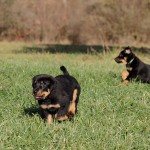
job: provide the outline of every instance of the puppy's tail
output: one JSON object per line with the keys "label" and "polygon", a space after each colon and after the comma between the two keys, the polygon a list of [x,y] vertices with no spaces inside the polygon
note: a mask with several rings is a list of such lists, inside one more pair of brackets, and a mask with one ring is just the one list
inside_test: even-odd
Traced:
{"label": "puppy's tail", "polygon": [[69,75],[68,71],[67,70],[64,66],[61,66],[60,69],[64,74],[65,75]]}

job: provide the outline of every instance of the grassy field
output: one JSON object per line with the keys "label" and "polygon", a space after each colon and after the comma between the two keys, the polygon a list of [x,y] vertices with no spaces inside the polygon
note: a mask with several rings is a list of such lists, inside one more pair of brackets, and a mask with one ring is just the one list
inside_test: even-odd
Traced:
{"label": "grassy field", "polygon": [[[121,83],[121,78],[120,73],[126,66],[116,64],[113,59],[118,54],[118,50],[114,51],[108,55],[71,54],[59,53],[54,54],[46,53],[22,53],[22,48],[27,45],[23,43],[10,43],[4,42],[0,44],[0,150],[58,150],[56,149],[65,150],[123,150],[146,150],[150,149],[150,85],[134,82],[126,86]],[[55,120],[52,125],[48,125],[40,118],[38,106],[32,95],[31,79],[34,75],[42,73],[50,74],[54,76],[62,73],[58,68],[62,65],[66,66],[69,71],[80,83],[82,90],[78,107],[78,112],[73,121],[66,121],[59,123]],[[136,53],[141,59],[150,64],[150,54],[144,54]]]}

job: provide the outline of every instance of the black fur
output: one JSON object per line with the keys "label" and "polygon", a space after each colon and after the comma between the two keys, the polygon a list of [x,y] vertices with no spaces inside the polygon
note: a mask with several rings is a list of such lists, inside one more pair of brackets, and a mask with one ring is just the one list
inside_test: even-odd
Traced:
{"label": "black fur", "polygon": [[116,57],[115,60],[118,64],[119,63],[125,62],[126,63],[126,67],[128,74],[127,78],[125,80],[129,81],[133,79],[140,80],[142,82],[146,83],[150,83],[150,65],[146,64],[139,59],[132,51],[130,47],[127,47],[123,49],[124,50],[120,52],[119,56]]}
{"label": "black fur", "polygon": [[[64,66],[61,66],[60,68],[63,72],[64,73],[63,75],[59,75],[55,77],[49,76],[51,75],[42,74],[34,76],[32,80],[33,94],[36,100],[38,100],[39,105],[41,106],[45,115],[46,118],[49,114],[61,121],[66,119],[59,119],[65,116],[67,118],[68,118],[75,115],[77,111],[77,105],[79,100],[80,90],[80,86],[76,79],[72,76],[70,76],[67,70]],[[70,106],[73,102],[72,103],[73,98],[74,90],[75,92],[75,113],[73,113],[68,109],[72,106]],[[58,104],[61,107],[57,107]],[[77,95],[76,93],[77,90]],[[72,107],[73,108],[74,104]]]}

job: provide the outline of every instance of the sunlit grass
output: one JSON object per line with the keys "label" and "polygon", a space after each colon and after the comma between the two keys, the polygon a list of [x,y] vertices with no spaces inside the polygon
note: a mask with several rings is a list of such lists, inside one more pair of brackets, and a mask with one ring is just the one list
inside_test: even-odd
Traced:
{"label": "sunlit grass", "polygon": [[[105,56],[101,54],[97,55],[79,54],[51,54],[47,53],[41,54],[37,53],[27,54],[20,53],[16,54],[11,50],[19,49],[21,50],[24,44],[18,45],[18,48],[8,43],[8,49],[7,53],[1,52],[1,50],[6,48],[0,44],[0,48],[1,56],[0,61],[0,109],[0,150],[16,150],[20,149],[27,150],[38,150],[61,149],[69,150],[71,149],[80,150],[118,149],[128,150],[129,149],[149,149],[150,117],[150,84],[132,83],[127,86],[120,83],[121,79],[120,74],[124,67],[125,66],[116,64],[113,59],[117,54],[119,52],[113,52],[110,54]],[[60,65],[66,66],[68,70],[79,82],[81,86],[81,94],[77,114],[73,121],[67,121],[59,123],[55,120],[51,126],[48,126],[40,117],[37,112],[38,110],[38,106],[32,95],[31,78],[35,75],[41,73],[46,73],[55,76],[62,73],[59,69]],[[140,55],[140,57],[144,58],[148,63],[150,55]]]}

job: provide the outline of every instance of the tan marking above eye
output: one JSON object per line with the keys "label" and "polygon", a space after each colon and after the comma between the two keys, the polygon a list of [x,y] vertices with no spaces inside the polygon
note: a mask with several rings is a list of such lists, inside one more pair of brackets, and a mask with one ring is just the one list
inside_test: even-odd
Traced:
{"label": "tan marking above eye", "polygon": [[43,81],[42,82],[41,80],[40,85],[43,85]]}

